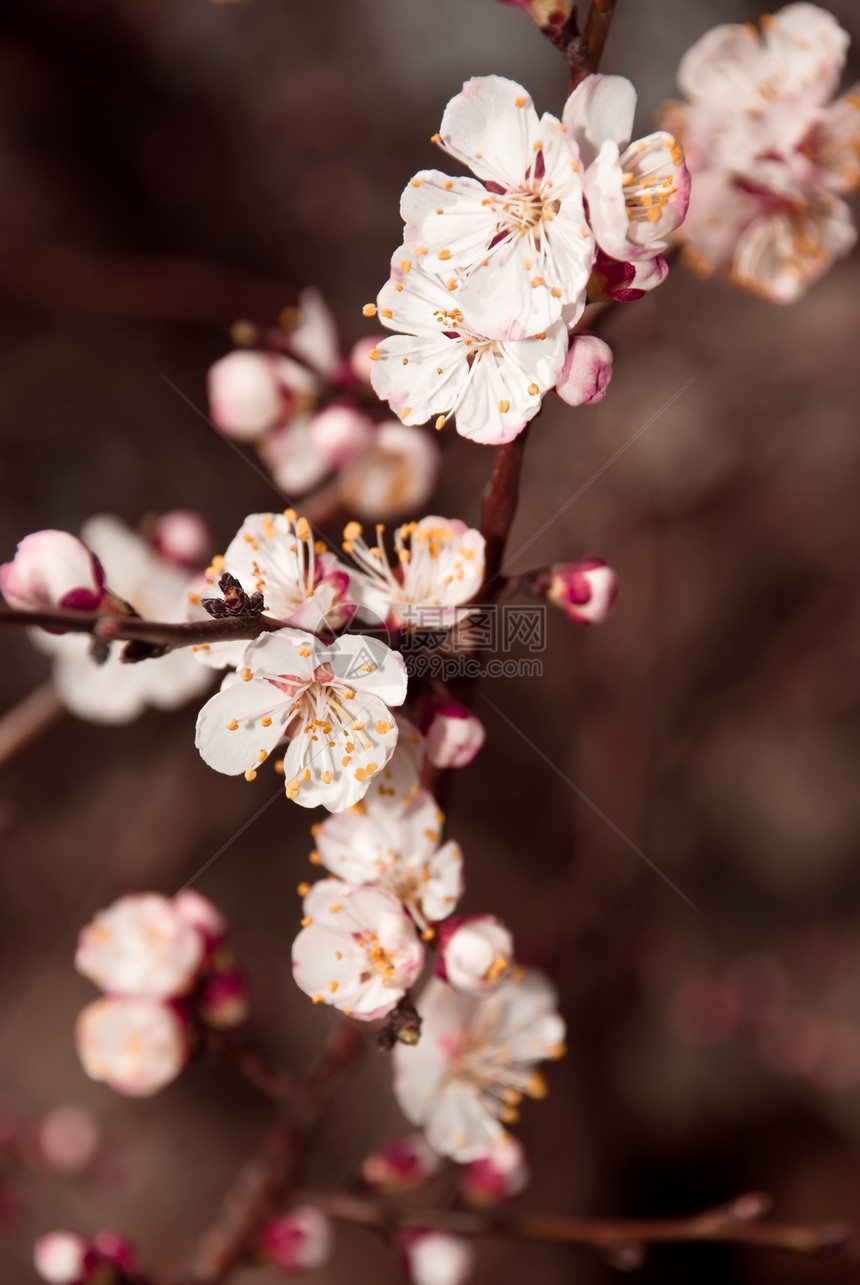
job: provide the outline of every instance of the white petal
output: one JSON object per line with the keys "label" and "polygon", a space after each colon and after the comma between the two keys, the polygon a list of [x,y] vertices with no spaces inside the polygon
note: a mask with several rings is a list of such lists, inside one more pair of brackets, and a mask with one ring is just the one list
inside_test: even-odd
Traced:
{"label": "white petal", "polygon": [[487,1155],[506,1132],[498,1119],[487,1111],[479,1094],[463,1080],[455,1079],[441,1091],[425,1125],[427,1139],[434,1150],[461,1163],[467,1163]]}
{"label": "white petal", "polygon": [[473,179],[459,177],[451,178],[437,170],[420,171],[404,190],[401,199],[401,214],[405,222],[404,239],[410,255],[420,257],[425,271],[450,277],[452,266],[460,273],[484,258],[497,229],[497,218],[484,185]]}
{"label": "white petal", "polygon": [[290,333],[290,347],[295,354],[329,379],[337,373],[339,362],[338,338],[334,320],[321,291],[312,286],[301,291],[298,302],[299,308],[299,325]]}
{"label": "white petal", "polygon": [[442,146],[469,166],[479,177],[511,187],[522,183],[534,158],[534,142],[540,138],[540,123],[530,96],[518,83],[499,76],[474,77],[465,83],[462,91],[448,103],[440,128]]}
{"label": "white petal", "polygon": [[256,767],[277,745],[293,712],[292,701],[268,681],[256,678],[246,683],[236,684],[216,694],[202,707],[197,720],[195,744],[205,762],[219,772],[231,775],[237,775]]}
{"label": "white petal", "polygon": [[614,142],[620,149],[626,146],[631,137],[636,103],[636,92],[630,81],[620,76],[590,75],[577,86],[567,99],[563,115],[563,122],[578,145],[583,165],[590,167],[606,141]]}
{"label": "white petal", "polygon": [[407,335],[396,335],[384,340],[376,349],[382,356],[374,363],[371,379],[373,389],[407,425],[423,424],[433,416],[448,412],[457,399],[469,375],[468,350],[463,344],[441,336],[438,331],[422,342]]}

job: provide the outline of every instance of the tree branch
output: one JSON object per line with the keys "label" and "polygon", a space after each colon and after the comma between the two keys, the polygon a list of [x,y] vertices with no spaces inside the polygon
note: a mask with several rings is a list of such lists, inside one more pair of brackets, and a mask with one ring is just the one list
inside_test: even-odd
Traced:
{"label": "tree branch", "polygon": [[298,1199],[317,1208],[333,1218],[386,1232],[408,1227],[437,1228],[460,1235],[534,1241],[583,1246],[604,1251],[620,1251],[658,1244],[717,1243],[757,1246],[809,1256],[836,1254],[852,1260],[860,1258],[860,1243],[853,1228],[842,1224],[819,1225],[760,1223],[771,1207],[768,1197],[757,1193],[741,1196],[730,1203],[687,1218],[643,1220],[583,1219],[541,1214],[512,1214],[501,1211],[478,1212],[399,1205],[392,1201],[341,1194],[302,1192]]}
{"label": "tree branch", "polygon": [[138,640],[170,648],[209,644],[214,642],[257,638],[261,633],[278,631],[283,624],[264,615],[206,620],[192,623],[154,622],[135,617],[80,611],[28,611],[5,609],[0,611],[0,626],[32,626],[78,633],[86,633],[105,642]]}

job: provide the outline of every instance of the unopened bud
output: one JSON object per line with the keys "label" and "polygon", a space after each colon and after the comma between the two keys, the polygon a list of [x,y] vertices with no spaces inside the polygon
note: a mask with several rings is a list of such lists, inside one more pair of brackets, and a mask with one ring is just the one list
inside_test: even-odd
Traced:
{"label": "unopened bud", "polygon": [[618,595],[618,582],[616,574],[611,567],[599,558],[587,557],[573,564],[558,564],[550,567],[550,582],[546,594],[547,599],[561,607],[570,619],[586,624],[600,623],[607,618]]}
{"label": "unopened bud", "polygon": [[634,302],[663,282],[668,274],[669,268],[666,259],[659,255],[647,260],[641,260],[635,263],[613,259],[599,249],[587,290],[588,302],[611,300],[618,302]]}
{"label": "unopened bud", "polygon": [[603,399],[612,376],[613,356],[608,344],[597,336],[589,333],[578,333],[571,336],[570,345],[567,358],[555,390],[562,399],[571,406],[577,406],[597,403]]}
{"label": "unopened bud", "polygon": [[425,703],[420,714],[420,726],[426,740],[426,754],[431,763],[440,768],[462,767],[471,763],[483,745],[486,733],[483,725],[479,718],[465,706],[454,701],[432,700]]}
{"label": "unopened bud", "polygon": [[94,611],[100,607],[106,595],[103,570],[99,561],[81,540],[67,532],[55,530],[43,530],[28,535],[19,543],[13,560],[0,566],[0,591],[10,608],[25,610],[47,610],[60,609]]}
{"label": "unopened bud", "polygon": [[471,997],[479,997],[493,993],[509,978],[513,965],[513,938],[505,924],[491,915],[474,915],[454,920],[448,920],[439,928],[436,972],[456,990]]}
{"label": "unopened bud", "polygon": [[441,1166],[441,1158],[428,1144],[423,1133],[416,1132],[396,1138],[381,1150],[367,1157],[362,1163],[361,1174],[365,1183],[374,1190],[386,1194],[391,1194],[424,1188],[438,1173]]}
{"label": "unopened bud", "polygon": [[320,1211],[310,1206],[296,1208],[269,1221],[262,1230],[258,1244],[260,1256],[287,1274],[301,1273],[321,1267],[330,1258],[333,1236],[330,1222]]}
{"label": "unopened bud", "polygon": [[471,1206],[478,1208],[490,1208],[513,1198],[524,1190],[529,1180],[530,1173],[525,1151],[521,1143],[513,1135],[505,1134],[494,1144],[492,1149],[486,1156],[467,1164],[462,1171],[459,1183],[460,1193]]}
{"label": "unopened bud", "polygon": [[243,975],[237,970],[214,972],[203,981],[198,998],[198,1010],[203,1021],[215,1030],[228,1030],[244,1024],[249,1019],[249,1007],[246,984]]}
{"label": "unopened bud", "polygon": [[208,376],[209,409],[212,420],[221,431],[238,441],[252,441],[266,431],[286,422],[289,417],[293,400],[283,374],[288,368],[283,358],[260,351],[237,350],[228,354],[210,368]]}

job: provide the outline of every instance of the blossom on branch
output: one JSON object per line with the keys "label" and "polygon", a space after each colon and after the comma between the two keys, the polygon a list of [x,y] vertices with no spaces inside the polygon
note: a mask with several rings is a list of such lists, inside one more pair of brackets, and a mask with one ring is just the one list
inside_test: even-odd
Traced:
{"label": "blossom on branch", "polygon": [[157,893],[126,895],[96,915],[80,934],[75,960],[77,970],[109,994],[163,999],[184,995],[194,983],[204,958],[205,942],[203,935],[185,917],[175,903]]}
{"label": "blossom on branch", "polygon": [[309,1272],[323,1266],[331,1255],[333,1240],[333,1231],[330,1221],[322,1212],[311,1206],[297,1206],[267,1222],[260,1233],[257,1250],[264,1260],[271,1263],[284,1273],[289,1275]]}
{"label": "blossom on branch", "polygon": [[367,1157],[361,1164],[361,1177],[363,1182],[373,1190],[390,1195],[423,1189],[439,1174],[442,1162],[437,1153],[430,1147],[422,1133],[417,1132],[397,1137],[380,1150]]}
{"label": "blossom on branch", "polygon": [[386,889],[400,900],[423,932],[431,924],[447,918],[454,910],[463,890],[462,855],[459,845],[451,841],[439,845],[444,817],[432,796],[424,789],[411,803],[399,810],[374,808],[368,795],[363,806],[327,818],[315,831],[315,842],[321,863],[340,879],[352,885],[377,885]]}
{"label": "blossom on branch", "polygon": [[317,1003],[329,1004],[360,1020],[374,1020],[391,1012],[417,979],[424,961],[424,950],[412,920],[396,897],[381,887],[354,887],[333,877],[314,883],[305,897],[303,927],[293,945],[292,955],[294,978],[299,987]]}
{"label": "blossom on branch", "polygon": [[572,334],[567,358],[555,391],[567,403],[572,406],[598,403],[605,397],[607,388],[612,376],[613,356],[609,345],[595,334],[583,333]]}
{"label": "blossom on branch", "polygon": [[10,608],[28,610],[97,610],[106,597],[104,570],[98,559],[81,540],[67,532],[56,530],[44,530],[27,535],[18,545],[13,560],[0,566],[0,591]]}
{"label": "blossom on branch", "polygon": [[286,735],[290,740],[283,762],[287,797],[309,807],[321,804],[331,811],[341,811],[358,801],[394,751],[398,730],[389,708],[404,703],[408,680],[402,658],[376,639],[346,634],[330,645],[296,629],[284,628],[255,640],[244,650],[240,677],[209,700],[198,715],[196,744],[204,760],[217,771],[253,779],[259,766]]}
{"label": "blossom on branch", "polygon": [[545,331],[562,317],[571,326],[581,314],[594,255],[594,242],[584,213],[581,155],[568,126],[549,114],[539,117],[526,90],[514,81],[493,75],[470,79],[447,106],[436,141],[446,151],[466,164],[478,178],[452,178],[436,170],[420,171],[405,189],[401,201],[406,253],[419,258],[426,271],[448,279],[452,274],[463,287],[461,298],[471,325],[490,338],[515,341]]}
{"label": "blossom on branch", "polygon": [[474,1264],[474,1251],[465,1239],[440,1230],[421,1230],[401,1234],[399,1240],[407,1276],[412,1285],[464,1285],[471,1275]]}
{"label": "blossom on branch", "polygon": [[529,338],[501,340],[491,338],[471,318],[468,298],[461,299],[459,283],[453,275],[446,280],[424,271],[423,262],[403,248],[393,257],[391,277],[378,296],[377,305],[382,323],[399,333],[383,340],[374,351],[373,389],[406,424],[419,425],[434,417],[438,429],[453,415],[459,434],[485,444],[501,444],[515,438],[539,410],[543,396],[556,384],[567,354],[567,326],[560,319]]}
{"label": "blossom on branch", "polygon": [[514,953],[512,934],[505,924],[492,915],[478,914],[448,922],[440,930],[435,972],[458,992],[471,997],[478,997],[494,993],[504,985],[512,974]]}
{"label": "blossom on branch", "polygon": [[417,1003],[422,1022],[421,1042],[412,1047],[398,1046],[393,1050],[395,1094],[409,1121],[424,1128],[429,1144],[439,1153],[465,1163],[485,1156],[505,1133],[504,1124],[517,1120],[517,1107],[525,1096],[543,1098],[547,1089],[535,1066],[538,1061],[562,1056],[565,1026],[555,1007],[555,991],[539,972],[521,970],[496,993],[478,1000],[461,995],[439,978],[431,978]]}
{"label": "blossom on branch", "polygon": [[76,1033],[77,1050],[84,1070],[91,1079],[105,1082],[115,1091],[128,1096],[149,1096],[159,1091],[176,1078],[187,1062],[191,1046],[187,1022],[172,1004],[149,998],[109,997],[95,1001],[83,1009],[77,1018]]}
{"label": "blossom on branch", "polygon": [[430,516],[419,521],[403,524],[394,533],[396,562],[393,568],[384,547],[382,524],[376,526],[377,543],[368,547],[360,524],[351,521],[344,530],[344,549],[360,568],[352,591],[360,596],[361,603],[390,628],[421,627],[421,608],[442,609],[432,612],[432,627],[437,628],[451,627],[463,616],[459,607],[474,597],[483,582],[485,565],[485,540],[478,530],[469,528],[461,520]]}
{"label": "blossom on branch", "polygon": [[618,582],[615,570],[601,559],[594,557],[586,557],[573,564],[557,564],[549,568],[549,582],[546,592],[546,598],[563,609],[568,618],[582,624],[600,623],[608,617],[618,594]]}
{"label": "blossom on branch", "polygon": [[792,303],[855,243],[856,233],[849,209],[839,197],[860,182],[860,94],[857,86],[834,102],[850,38],[830,13],[810,3],[795,3],[761,19],[760,31],[750,24],[724,24],[709,31],[682,57],[677,80],[685,100],[667,104],[662,119],[683,141],[695,180],[689,214],[683,230],[685,260],[700,274],[724,273],[736,285],[778,303]]}
{"label": "blossom on branch", "polygon": [[633,85],[621,76],[588,75],[570,94],[563,113],[564,124],[579,148],[585,169],[584,182],[590,222],[599,246],[608,255],[620,261],[648,260],[664,253],[668,246],[668,236],[683,223],[689,202],[690,182],[682,147],[672,135],[662,130],[630,143],[637,96]]}
{"label": "blossom on branch", "polygon": [[484,744],[486,733],[483,723],[474,713],[461,703],[440,698],[432,698],[421,705],[420,722],[426,743],[427,758],[436,767],[443,769],[464,767],[472,762]]}

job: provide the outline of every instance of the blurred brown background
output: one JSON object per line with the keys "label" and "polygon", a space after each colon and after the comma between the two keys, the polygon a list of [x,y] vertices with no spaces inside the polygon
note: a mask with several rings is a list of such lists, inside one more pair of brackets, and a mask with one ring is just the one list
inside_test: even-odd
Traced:
{"label": "blurred brown background", "polygon": [[[856,257],[840,266],[797,307],[783,310],[675,270],[660,291],[612,313],[604,330],[616,353],[615,379],[603,405],[574,412],[550,400],[532,435],[512,554],[650,419],[650,427],[513,562],[516,569],[593,552],[616,566],[623,591],[610,622],[587,633],[553,616],[542,680],[487,682],[491,701],[697,905],[696,913],[484,702],[488,746],[452,784],[448,827],[467,852],[467,907],[509,916],[523,957],[556,977],[570,1028],[570,1056],[549,1071],[550,1098],[526,1110],[521,1131],[536,1168],[528,1208],[609,1215],[685,1213],[753,1188],[772,1192],[781,1219],[860,1219],[860,686],[857,578],[860,556]],[[541,109],[560,109],[566,81],[559,57],[519,11],[488,0],[365,0],[319,5],[290,0],[6,0],[0,34],[0,420],[3,449],[0,556],[43,525],[77,530],[89,514],[109,509],[135,523],[145,512],[188,505],[209,516],[222,548],[247,512],[281,506],[270,490],[161,379],[162,371],[202,407],[206,367],[229,348],[228,325],[239,316],[270,323],[305,283],[324,287],[350,342],[367,331],[359,310],[381,284],[399,234],[398,193],[414,169],[434,162],[430,141],[446,101],[470,74],[505,73],[526,83]],[[212,774],[195,755],[192,709],[105,731],[67,719],[8,766],[0,777],[1,1083],[8,1110],[28,1121],[60,1102],[88,1104],[103,1127],[103,1153],[88,1176],[67,1183],[12,1166],[3,1184],[24,1206],[0,1241],[4,1279],[29,1280],[32,1237],[57,1225],[128,1232],[154,1271],[176,1266],[189,1252],[235,1168],[263,1134],[270,1112],[228,1069],[202,1060],[158,1098],[133,1103],[85,1080],[72,1048],[73,1017],[94,992],[71,968],[75,934],[92,912],[126,890],[176,891],[275,789],[263,773],[253,786]],[[196,886],[229,913],[266,1040],[295,1068],[308,1064],[330,1022],[293,987],[288,969],[312,817],[278,802],[209,867]],[[759,5],[725,0],[620,0],[603,69],[629,75],[639,88],[641,133],[673,86],[679,56],[710,25],[757,18]],[[336,1188],[401,1125],[381,1054],[338,1096],[321,1138],[312,1180]],[[641,1272],[643,1282],[826,1282],[854,1279],[848,1268],[712,1249],[663,1250]],[[590,1253],[481,1244],[477,1281],[607,1282],[615,1274]],[[451,437],[434,509],[474,521],[491,452]],[[395,1259],[367,1234],[344,1230],[323,1281],[397,1280]],[[9,708],[46,675],[44,657],[4,635],[0,709]],[[853,0],[827,5],[858,39],[860,15]]]}

